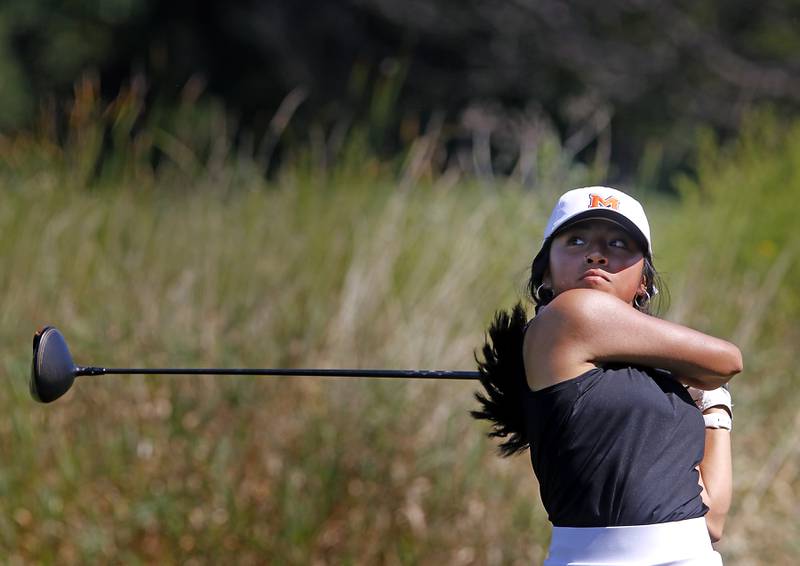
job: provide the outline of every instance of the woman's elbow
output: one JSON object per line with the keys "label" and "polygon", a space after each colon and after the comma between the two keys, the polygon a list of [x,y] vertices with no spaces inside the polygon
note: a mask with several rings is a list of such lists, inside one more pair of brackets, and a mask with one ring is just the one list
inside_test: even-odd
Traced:
{"label": "woman's elbow", "polygon": [[711,542],[716,543],[720,541],[723,535],[724,527],[724,520],[720,521],[715,521],[711,519],[707,518],[707,528]]}
{"label": "woman's elbow", "polygon": [[726,383],[736,375],[743,371],[743,359],[740,349],[735,345],[731,343],[727,343],[719,359],[721,362],[717,372],[721,381],[720,385]]}
{"label": "woman's elbow", "polygon": [[739,348],[732,344],[731,346],[733,351],[731,355],[732,359],[732,365],[730,375],[732,377],[737,374],[742,372],[744,368],[743,365],[743,359],[742,354]]}
{"label": "woman's elbow", "polygon": [[708,533],[712,543],[715,543],[720,541],[723,535],[727,512],[716,512],[712,508],[705,516]]}

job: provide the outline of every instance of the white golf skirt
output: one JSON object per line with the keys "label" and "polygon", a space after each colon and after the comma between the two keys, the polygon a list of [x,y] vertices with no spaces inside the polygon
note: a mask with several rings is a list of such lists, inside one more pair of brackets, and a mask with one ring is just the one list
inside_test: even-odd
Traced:
{"label": "white golf skirt", "polygon": [[548,556],[542,566],[722,566],[721,556],[712,548],[704,516],[693,519],[652,525],[588,528],[554,527]]}

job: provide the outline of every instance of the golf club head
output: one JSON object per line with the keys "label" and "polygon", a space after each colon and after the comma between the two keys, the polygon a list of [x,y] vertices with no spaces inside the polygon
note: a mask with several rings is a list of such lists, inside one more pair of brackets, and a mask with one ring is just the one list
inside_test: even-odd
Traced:
{"label": "golf club head", "polygon": [[33,356],[30,383],[30,391],[33,398],[43,403],[48,403],[54,401],[68,391],[74,382],[76,367],[63,336],[56,328],[47,326],[43,328],[34,335],[33,344]]}

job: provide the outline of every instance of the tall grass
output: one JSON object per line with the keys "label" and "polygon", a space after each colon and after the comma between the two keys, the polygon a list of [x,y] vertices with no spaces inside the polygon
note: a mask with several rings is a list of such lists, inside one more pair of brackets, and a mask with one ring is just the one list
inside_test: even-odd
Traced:
{"label": "tall grass", "polygon": [[[424,156],[388,164],[371,158],[356,134],[338,161],[321,170],[312,155],[294,155],[274,180],[264,181],[258,161],[231,151],[220,131],[220,118],[209,119],[200,149],[180,127],[126,126],[117,115],[135,111],[123,105],[104,107],[87,90],[76,103],[90,119],[73,121],[66,137],[44,132],[2,141],[0,175],[0,358],[8,385],[1,390],[0,549],[10,563],[68,563],[529,564],[542,561],[549,533],[527,457],[500,461],[481,427],[467,416],[475,384],[455,383],[116,376],[79,379],[74,390],[51,406],[35,405],[27,393],[31,333],[40,324],[57,324],[66,335],[77,362],[104,365],[350,366],[357,367],[469,368],[493,311],[517,301],[553,195],[565,187],[602,180],[590,171],[543,151],[534,189],[409,172]],[[782,128],[761,119],[733,146],[720,148],[709,140],[700,157],[699,180],[682,182],[682,200],[648,199],[656,233],[656,259],[672,286],[671,318],[742,342],[748,371],[734,382],[736,495],[726,537],[719,547],[729,564],[792,563],[800,556],[796,492],[800,489],[797,371],[792,364],[800,303],[791,287],[800,279],[791,209],[800,190],[800,128]],[[115,124],[128,134],[108,138]]]}

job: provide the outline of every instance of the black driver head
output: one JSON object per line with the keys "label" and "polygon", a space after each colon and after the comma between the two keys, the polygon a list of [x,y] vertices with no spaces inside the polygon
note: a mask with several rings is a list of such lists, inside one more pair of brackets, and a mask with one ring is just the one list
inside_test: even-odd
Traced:
{"label": "black driver head", "polygon": [[45,327],[34,335],[33,344],[33,356],[30,383],[30,391],[33,398],[38,401],[45,403],[52,402],[68,391],[74,382],[76,367],[63,336],[55,327]]}

